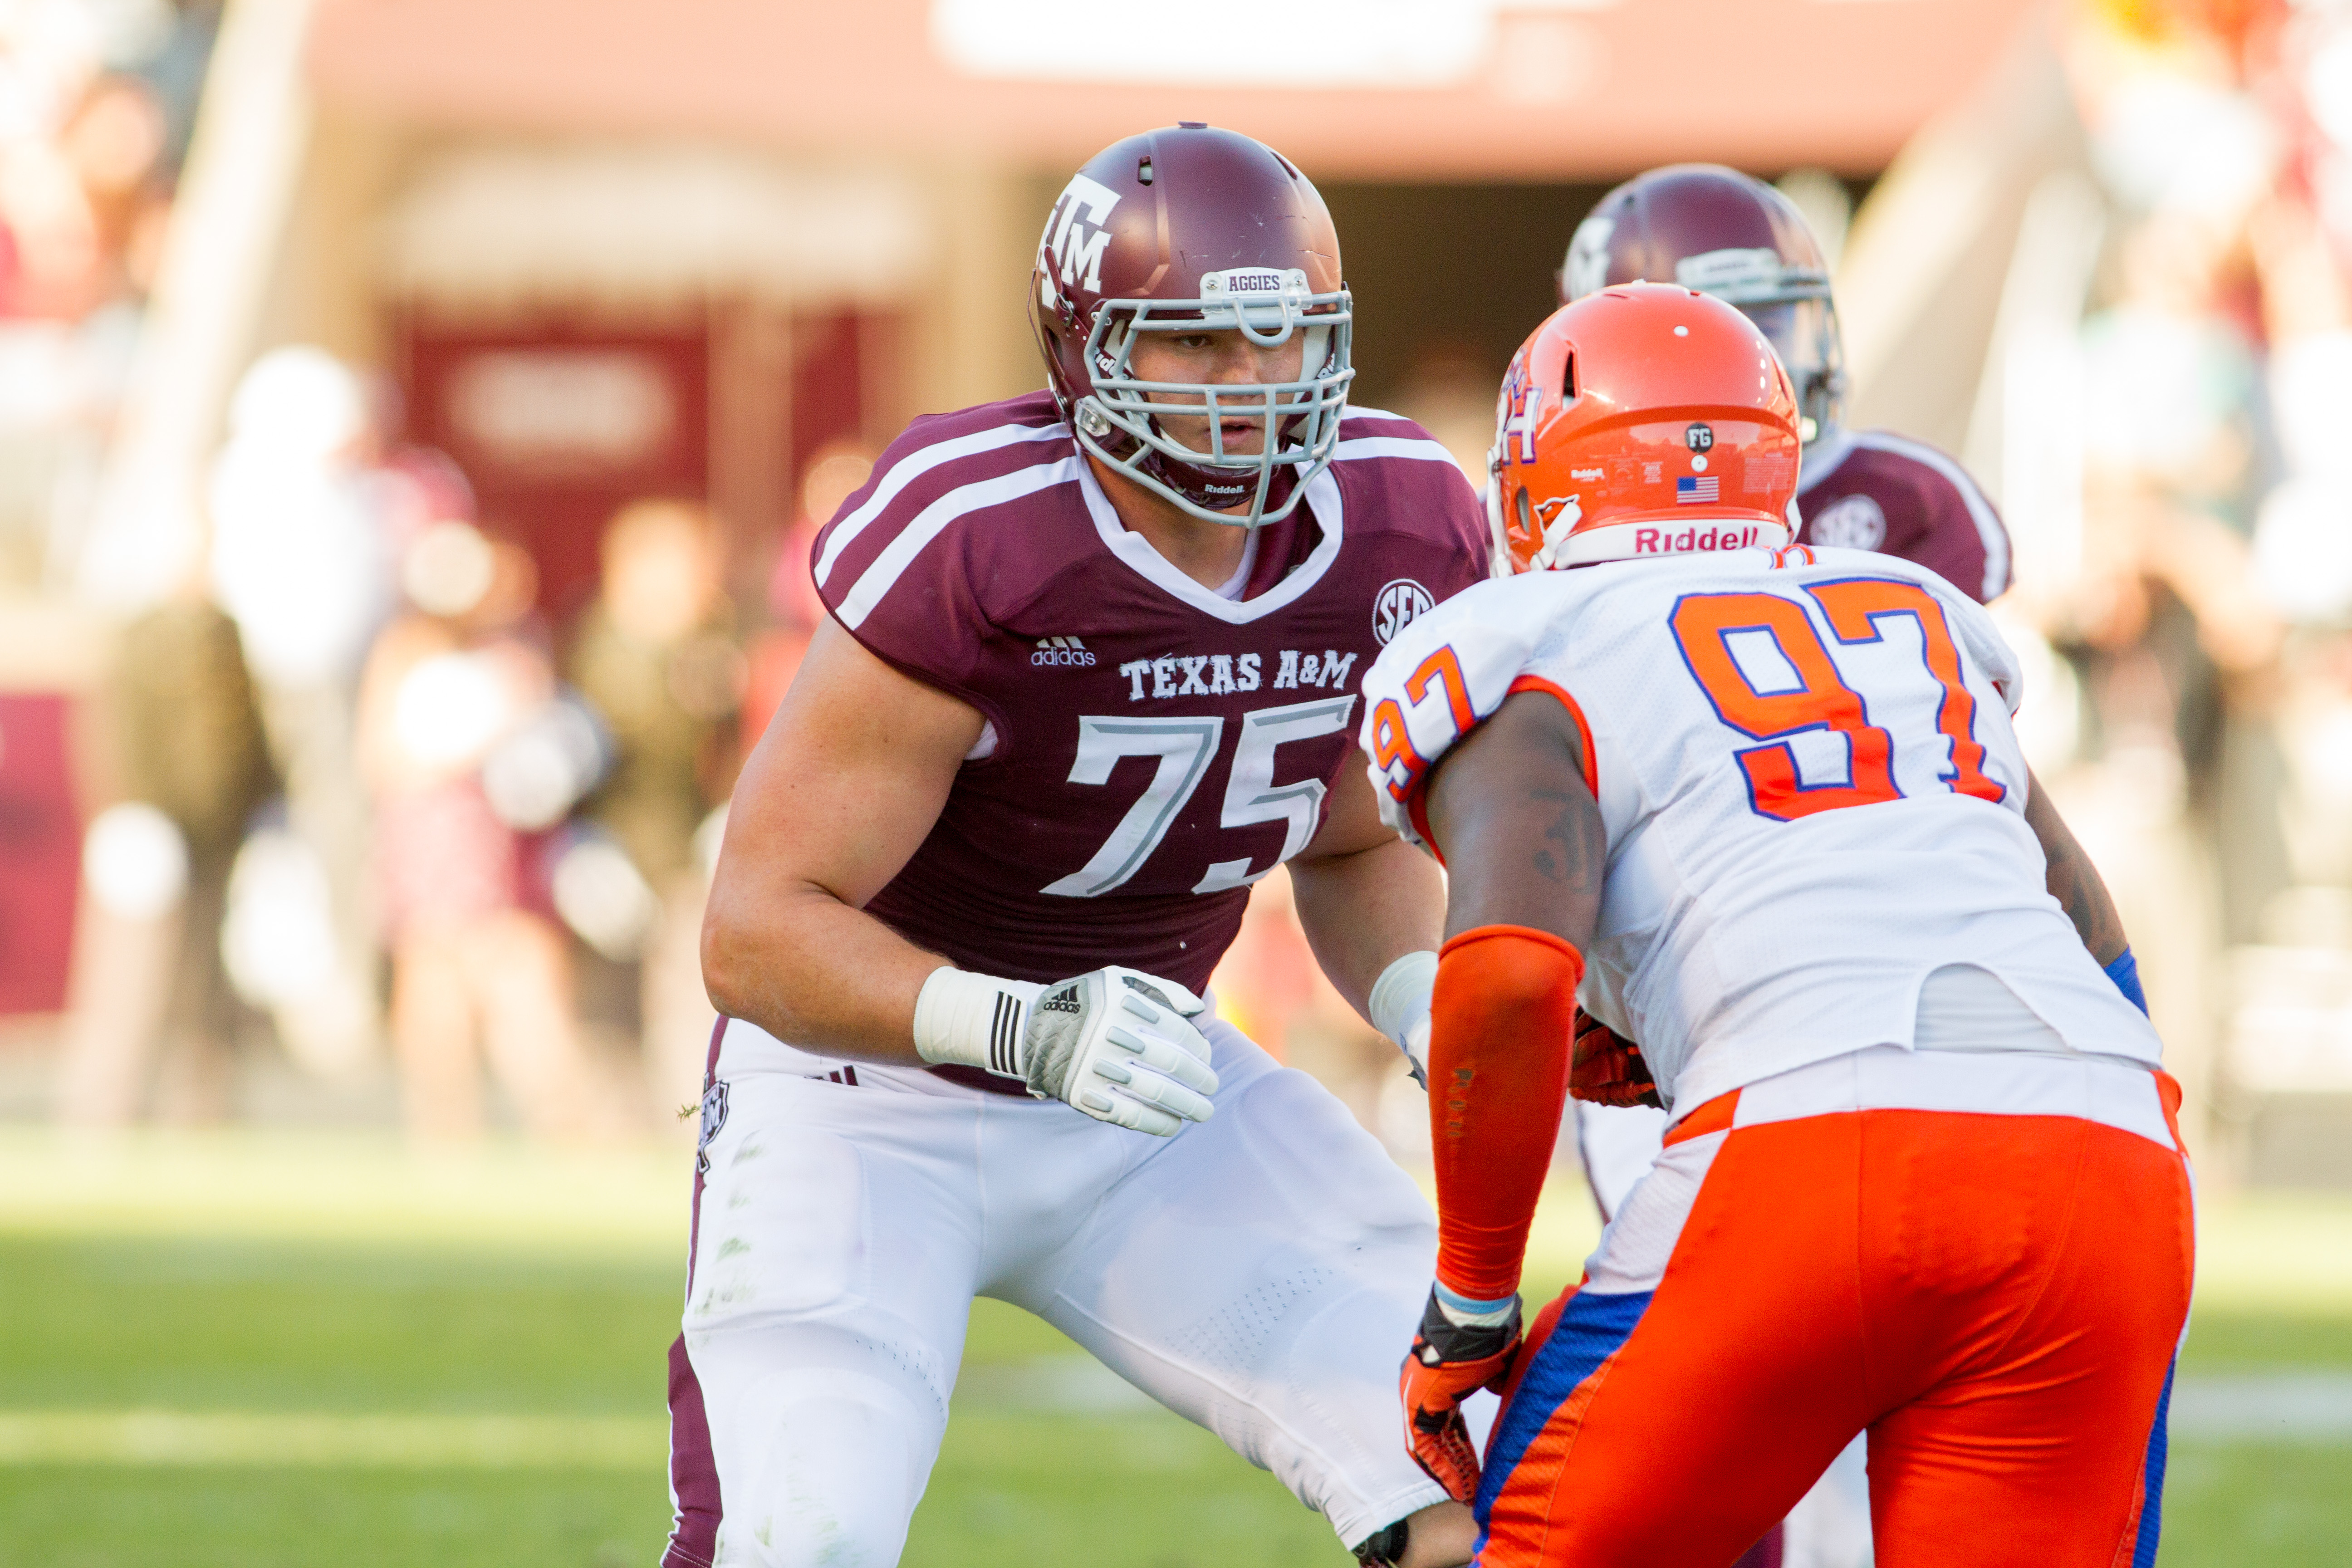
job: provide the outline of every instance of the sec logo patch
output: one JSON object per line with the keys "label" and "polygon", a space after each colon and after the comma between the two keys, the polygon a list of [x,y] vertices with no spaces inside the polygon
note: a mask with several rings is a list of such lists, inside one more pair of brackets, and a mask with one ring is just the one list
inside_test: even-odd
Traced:
{"label": "sec logo patch", "polygon": [[1828,506],[1811,519],[1807,532],[1807,542],[1828,547],[1873,550],[1881,548],[1886,534],[1886,521],[1880,505],[1866,494],[1847,495]]}
{"label": "sec logo patch", "polygon": [[1376,640],[1384,646],[1415,618],[1434,607],[1434,596],[1420,583],[1412,579],[1395,579],[1385,584],[1376,597],[1373,615],[1373,630]]}

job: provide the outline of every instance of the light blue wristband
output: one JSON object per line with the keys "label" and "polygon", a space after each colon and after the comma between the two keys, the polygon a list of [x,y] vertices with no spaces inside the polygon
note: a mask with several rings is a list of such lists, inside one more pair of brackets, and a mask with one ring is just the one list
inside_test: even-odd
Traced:
{"label": "light blue wristband", "polygon": [[1435,1299],[1447,1319],[1458,1327],[1496,1327],[1507,1321],[1519,1299],[1517,1293],[1492,1300],[1473,1300],[1437,1283],[1433,1285]]}

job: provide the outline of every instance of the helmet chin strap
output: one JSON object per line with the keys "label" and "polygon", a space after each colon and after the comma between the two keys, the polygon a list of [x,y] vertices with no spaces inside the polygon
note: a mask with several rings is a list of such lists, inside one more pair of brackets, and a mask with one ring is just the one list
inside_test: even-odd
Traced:
{"label": "helmet chin strap", "polygon": [[[1163,498],[1192,517],[1232,527],[1252,529],[1286,519],[1302,500],[1306,487],[1291,464],[1276,463],[1245,470],[1231,470],[1247,492],[1235,500],[1236,511],[1226,511],[1205,488],[1209,477],[1223,479],[1226,471],[1186,465],[1171,458],[1159,444],[1137,441],[1124,426],[1104,416],[1088,398],[1081,403],[1072,424],[1080,447],[1125,479]],[[1128,449],[1122,454],[1114,450],[1108,440],[1124,435]]]}

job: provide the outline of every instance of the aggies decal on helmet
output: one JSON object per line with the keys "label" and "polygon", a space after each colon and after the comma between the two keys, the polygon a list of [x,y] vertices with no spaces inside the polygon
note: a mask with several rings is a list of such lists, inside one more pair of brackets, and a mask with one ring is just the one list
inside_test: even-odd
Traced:
{"label": "aggies decal on helmet", "polygon": [[[1042,233],[1033,276],[1032,316],[1056,401],[1084,449],[1197,517],[1247,527],[1286,517],[1297,504],[1306,482],[1330,462],[1350,379],[1351,311],[1333,224],[1317,189],[1278,153],[1244,135],[1191,123],[1124,139],[1090,160],[1064,190]],[[1251,344],[1270,349],[1303,333],[1303,359],[1296,380],[1239,384],[1152,383],[1137,379],[1130,362],[1139,336],[1238,330]],[[1180,443],[1160,427],[1158,414],[1174,406],[1207,411],[1208,451]],[[1221,421],[1254,419],[1264,435],[1256,453],[1228,452]]]}

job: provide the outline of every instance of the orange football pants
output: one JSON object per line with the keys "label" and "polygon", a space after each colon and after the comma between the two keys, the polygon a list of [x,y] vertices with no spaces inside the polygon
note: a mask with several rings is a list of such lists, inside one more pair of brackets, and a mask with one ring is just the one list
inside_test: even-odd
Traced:
{"label": "orange football pants", "polygon": [[[1865,1429],[1878,1568],[2121,1568],[2153,1563],[2171,1364],[2186,1322],[2192,1267],[2191,1192],[2184,1156],[2143,1135],[2074,1116],[1870,1109],[1733,1127],[1737,1093],[1701,1107],[1669,1133],[1668,1147],[1720,1133],[1652,1290],[1571,1290],[1539,1317],[1489,1445],[1479,1498],[1483,1568],[1726,1568],[1787,1512],[1856,1433]],[[2168,1123],[2179,1087],[2158,1074]]]}

